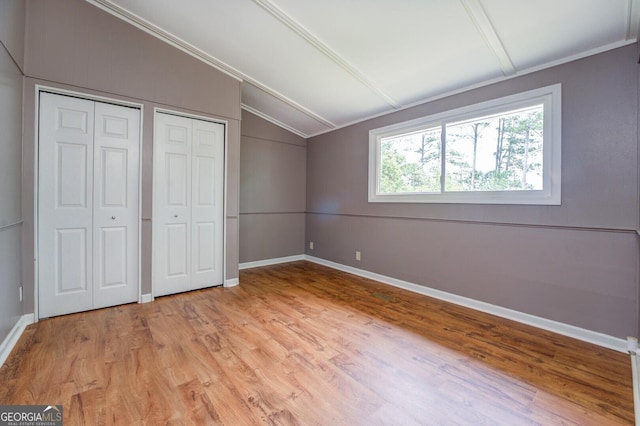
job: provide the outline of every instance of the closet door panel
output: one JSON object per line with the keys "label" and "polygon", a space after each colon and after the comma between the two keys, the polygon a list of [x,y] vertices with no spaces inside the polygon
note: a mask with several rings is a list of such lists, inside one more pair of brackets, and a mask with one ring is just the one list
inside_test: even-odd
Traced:
{"label": "closet door panel", "polygon": [[154,154],[153,257],[154,270],[153,279],[153,295],[158,296],[189,290],[191,286],[190,277],[191,249],[191,140],[192,134],[191,121],[187,118],[166,114],[155,114]]}
{"label": "closet door panel", "polygon": [[93,193],[93,134],[94,102],[46,93],[41,93],[40,100],[38,170],[38,276],[39,318],[92,309],[93,291],[92,281],[93,269],[91,252],[93,244],[92,219]]}
{"label": "closet door panel", "polygon": [[[189,238],[187,230],[187,224],[183,223],[174,223],[166,225],[166,239],[168,247],[166,259],[166,275],[171,278],[184,277],[188,277],[189,272],[187,263],[189,248]],[[185,286],[185,289],[189,287]]]}
{"label": "closet door panel", "polygon": [[200,288],[223,284],[222,262],[223,238],[224,140],[224,125],[217,123],[199,120],[193,120],[193,178],[192,237],[194,254],[192,261],[192,289]]}
{"label": "closet door panel", "polygon": [[108,288],[121,287],[126,286],[129,280],[127,273],[131,262],[128,261],[129,253],[127,227],[115,227],[111,226],[102,228],[97,239],[99,256],[98,257],[99,264],[97,268],[99,275],[97,278],[98,286],[101,290]]}
{"label": "closet door panel", "polygon": [[68,295],[74,300],[73,294],[79,294],[90,293],[91,289],[88,280],[88,275],[87,242],[90,238],[87,234],[87,228],[69,228],[65,229],[57,228],[54,247],[55,273],[53,277],[55,284],[54,290],[57,297]]}
{"label": "closet door panel", "polygon": [[196,275],[211,272],[215,270],[215,254],[216,256],[215,243],[216,237],[214,223],[210,222],[200,222],[195,224],[194,240],[195,244],[194,250],[195,254],[194,257],[195,261],[193,270]]}
{"label": "closet door panel", "polygon": [[140,111],[137,109],[102,103],[96,103],[95,110],[94,153],[94,244],[93,251],[94,273],[94,307],[98,308],[132,302],[138,299],[138,270],[139,184],[138,178],[139,160]]}

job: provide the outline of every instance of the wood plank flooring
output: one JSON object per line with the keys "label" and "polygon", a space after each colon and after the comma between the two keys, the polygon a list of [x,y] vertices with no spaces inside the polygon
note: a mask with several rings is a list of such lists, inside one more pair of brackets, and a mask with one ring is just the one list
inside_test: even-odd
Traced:
{"label": "wood plank flooring", "polygon": [[245,425],[260,424],[293,425],[455,425],[460,424],[545,425],[566,424],[587,425],[634,424],[630,358],[623,354],[401,290],[303,261],[241,271],[239,287],[209,289],[160,298],[150,304],[134,304],[48,319],[29,326],[0,371],[0,404],[63,404],[65,425],[208,424]]}

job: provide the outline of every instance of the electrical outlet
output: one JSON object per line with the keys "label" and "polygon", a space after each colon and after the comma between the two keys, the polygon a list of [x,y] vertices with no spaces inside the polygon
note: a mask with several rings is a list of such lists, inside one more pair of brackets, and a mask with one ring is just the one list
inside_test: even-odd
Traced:
{"label": "electrical outlet", "polygon": [[314,250],[314,243],[315,242],[311,241],[309,243],[309,248],[310,250]]}
{"label": "electrical outlet", "polygon": [[362,260],[361,259],[361,253],[360,251],[356,251],[355,254],[355,259],[358,261]]}

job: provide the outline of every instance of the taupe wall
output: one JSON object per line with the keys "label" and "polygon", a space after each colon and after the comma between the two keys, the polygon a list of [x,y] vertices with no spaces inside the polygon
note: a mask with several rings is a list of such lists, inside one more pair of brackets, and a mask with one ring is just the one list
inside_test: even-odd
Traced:
{"label": "taupe wall", "polygon": [[[228,121],[227,179],[226,280],[238,277],[238,225],[240,114],[240,82],[95,7],[81,0],[27,0],[25,58],[24,152],[25,164],[23,176],[24,189],[25,243],[24,257],[31,260],[34,255],[33,197],[34,193],[34,150],[35,92],[37,84],[140,103],[143,105],[142,182],[142,294],[151,293],[151,220],[153,111],[155,107],[207,116]],[[33,310],[34,296],[34,268],[30,262],[26,262],[23,270],[27,305]]]}
{"label": "taupe wall", "polygon": [[21,176],[22,124],[23,50],[25,11],[23,3],[9,0],[0,0],[0,7],[0,219],[0,343],[4,340],[23,313],[23,305],[19,300],[19,288],[21,284],[22,242],[22,211],[21,207],[22,193]]}
{"label": "taupe wall", "polygon": [[248,262],[303,254],[304,250],[306,187],[306,140],[246,111],[242,111],[241,161],[240,172],[240,262]]}
{"label": "taupe wall", "polygon": [[[311,255],[550,319],[623,338],[638,334],[638,244],[635,230],[638,226],[638,50],[633,45],[432,102],[309,139],[307,150],[307,203],[306,240],[315,242],[315,250],[305,249]],[[367,203],[368,133],[370,129],[555,83],[562,83],[562,161],[562,206],[527,206]],[[362,251],[362,261],[355,261],[355,250]]]}

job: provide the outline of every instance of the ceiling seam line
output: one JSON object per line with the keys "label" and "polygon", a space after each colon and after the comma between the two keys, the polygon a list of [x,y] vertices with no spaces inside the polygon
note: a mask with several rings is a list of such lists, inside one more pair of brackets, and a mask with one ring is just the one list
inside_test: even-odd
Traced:
{"label": "ceiling seam line", "polygon": [[315,36],[308,30],[279,8],[269,0],[252,0],[258,5],[282,23],[293,31],[299,36],[357,80],[383,99],[386,103],[396,109],[401,108],[402,104],[397,101],[380,88],[355,67]]}
{"label": "ceiling seam line", "polygon": [[240,71],[190,44],[170,33],[161,29],[137,15],[120,6],[114,4],[108,0],[85,0],[89,3],[112,15],[133,25],[141,30],[166,43],[173,46],[208,65],[241,82],[246,82],[254,86],[295,109],[312,119],[330,128],[337,128],[337,125],[288,98],[275,90],[249,77]]}
{"label": "ceiling seam line", "polygon": [[[457,89],[451,90],[417,100],[403,106],[399,111],[402,111],[452,96],[512,79],[513,78],[526,75],[556,66],[558,66],[611,50],[627,46],[636,41],[628,41],[613,43],[593,49],[558,60],[548,62],[544,64],[523,69],[510,76],[505,75],[464,86]],[[390,112],[382,112],[370,115],[343,124],[332,130],[337,130],[387,115]],[[309,137],[312,138],[326,133],[329,131],[310,134]]]}
{"label": "ceiling seam line", "polygon": [[483,37],[488,46],[497,58],[500,64],[503,74],[506,76],[514,75],[517,71],[506,50],[506,49],[479,0],[460,0],[467,13]]}

